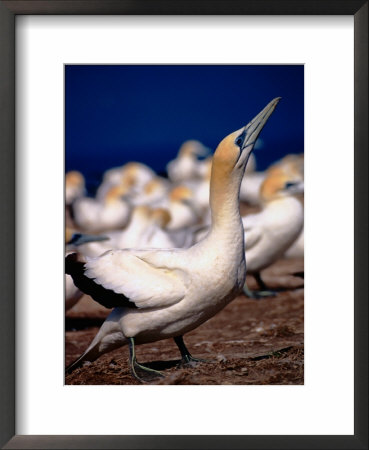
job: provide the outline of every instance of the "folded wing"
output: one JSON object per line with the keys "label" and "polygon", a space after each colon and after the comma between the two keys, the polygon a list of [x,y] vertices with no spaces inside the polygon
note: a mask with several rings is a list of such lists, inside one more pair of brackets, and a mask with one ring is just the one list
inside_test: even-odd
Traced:
{"label": "folded wing", "polygon": [[160,250],[154,250],[145,251],[133,250],[115,250],[109,251],[97,258],[89,260],[85,265],[85,275],[96,283],[102,286],[106,289],[111,290],[118,294],[122,294],[132,302],[139,308],[146,308],[165,307],[180,302],[184,297],[186,293],[188,281],[186,272],[168,263],[168,258],[160,258]]}

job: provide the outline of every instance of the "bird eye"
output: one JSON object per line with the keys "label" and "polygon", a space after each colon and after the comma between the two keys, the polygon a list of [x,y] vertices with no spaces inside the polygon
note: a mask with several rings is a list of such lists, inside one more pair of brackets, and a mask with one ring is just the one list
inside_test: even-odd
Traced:
{"label": "bird eye", "polygon": [[235,144],[241,148],[243,143],[243,140],[241,136],[237,138],[235,142]]}
{"label": "bird eye", "polygon": [[285,185],[285,189],[288,189],[294,186],[295,186],[296,183],[294,182],[286,182]]}
{"label": "bird eye", "polygon": [[237,146],[242,150],[245,142],[246,136],[246,129],[243,129],[242,133],[237,137],[235,141],[234,141]]}

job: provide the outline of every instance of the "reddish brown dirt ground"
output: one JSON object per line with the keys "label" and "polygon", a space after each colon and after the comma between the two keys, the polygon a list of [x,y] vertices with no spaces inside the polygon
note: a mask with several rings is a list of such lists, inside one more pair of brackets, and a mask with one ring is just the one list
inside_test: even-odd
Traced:
{"label": "reddish brown dirt ground", "polygon": [[[263,279],[270,289],[278,289],[277,296],[255,300],[239,296],[217,315],[201,326],[185,336],[185,343],[192,354],[197,357],[212,360],[212,362],[198,364],[194,367],[180,368],[176,365],[179,361],[179,352],[173,340],[168,340],[137,346],[137,358],[141,363],[164,372],[166,377],[148,381],[152,384],[226,384],[263,385],[304,384],[304,298],[303,279],[292,274],[303,271],[303,259],[278,261],[262,273]],[[67,366],[84,351],[97,332],[100,325],[109,312],[85,295],[74,308],[68,311],[66,319],[65,360]],[[65,378],[65,384],[140,384],[131,376],[128,361],[128,347],[123,347],[101,357],[96,361],[77,369]],[[253,278],[248,276],[249,288],[257,288]]]}

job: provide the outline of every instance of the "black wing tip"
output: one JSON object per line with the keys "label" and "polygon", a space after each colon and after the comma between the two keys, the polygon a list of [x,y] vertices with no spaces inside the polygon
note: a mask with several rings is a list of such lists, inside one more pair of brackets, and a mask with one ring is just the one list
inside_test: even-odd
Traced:
{"label": "black wing tip", "polygon": [[71,275],[75,266],[75,265],[78,261],[78,257],[77,253],[71,253],[65,257],[65,273]]}
{"label": "black wing tip", "polygon": [[128,299],[124,294],[119,294],[110,289],[105,288],[99,284],[92,278],[87,277],[85,274],[85,263],[78,260],[78,253],[71,253],[65,257],[65,273],[72,276],[74,283],[81,291],[90,296],[101,305],[109,309],[116,307],[120,307],[124,306],[130,308],[137,308],[135,304]]}
{"label": "black wing tip", "polygon": [[77,253],[71,253],[67,255],[65,259],[67,261],[77,261]]}

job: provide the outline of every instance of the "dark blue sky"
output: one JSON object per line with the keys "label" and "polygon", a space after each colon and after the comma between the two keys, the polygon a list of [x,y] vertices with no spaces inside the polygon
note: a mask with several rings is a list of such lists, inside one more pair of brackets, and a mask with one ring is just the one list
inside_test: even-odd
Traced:
{"label": "dark blue sky", "polygon": [[165,169],[166,162],[175,157],[182,142],[188,139],[198,139],[213,150],[224,136],[248,123],[274,96],[283,98],[260,135],[264,145],[255,152],[259,169],[263,169],[273,161],[288,153],[298,153],[304,151],[304,69],[302,65],[232,65],[66,65],[65,70],[65,122],[66,170],[77,169],[86,175],[90,183],[96,183],[104,170],[132,160],[143,162],[160,172]]}

